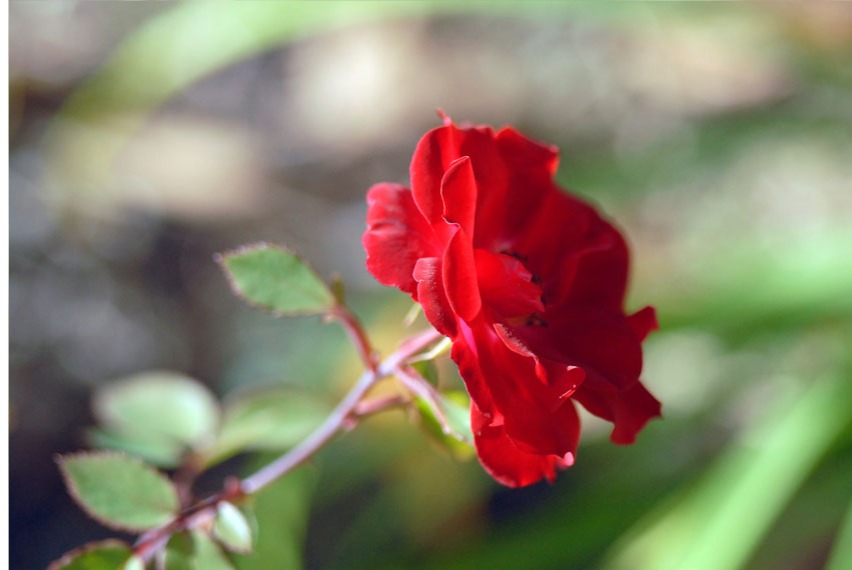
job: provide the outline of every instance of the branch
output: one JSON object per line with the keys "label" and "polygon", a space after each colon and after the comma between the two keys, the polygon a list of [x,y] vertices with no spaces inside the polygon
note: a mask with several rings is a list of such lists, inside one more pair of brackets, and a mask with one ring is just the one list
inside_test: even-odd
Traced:
{"label": "branch", "polygon": [[[380,380],[394,374],[406,360],[441,336],[437,331],[431,329],[405,340],[398,349],[381,363],[370,366],[322,424],[302,442],[271,463],[241,481],[232,478],[227,481],[223,490],[187,508],[168,523],[141,536],[134,548],[134,554],[147,561],[163,548],[173,534],[209,522],[215,516],[217,507],[221,502],[235,502],[256,493],[280,478],[311,457],[345,427],[348,420],[354,415],[363,415],[366,411],[358,409],[365,394]],[[346,312],[333,315],[341,319],[346,329],[356,339],[356,345],[363,356],[372,353],[363,330],[353,314]],[[367,413],[375,413],[384,407],[391,407],[399,404],[398,398],[390,398],[383,401],[373,402]],[[366,362],[374,362],[371,357]]]}

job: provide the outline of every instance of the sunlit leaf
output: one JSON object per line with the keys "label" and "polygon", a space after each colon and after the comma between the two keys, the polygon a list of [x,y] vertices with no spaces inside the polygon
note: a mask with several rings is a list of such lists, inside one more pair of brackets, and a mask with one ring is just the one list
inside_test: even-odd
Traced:
{"label": "sunlit leaf", "polygon": [[421,417],[422,426],[433,438],[447,447],[457,459],[466,459],[472,457],[475,452],[473,448],[473,436],[470,425],[469,397],[464,392],[454,391],[449,391],[437,394],[437,403],[440,409],[441,417],[437,415],[432,405],[423,398],[417,398],[416,405]]}
{"label": "sunlit leaf", "polygon": [[137,556],[133,556],[125,562],[123,566],[120,567],[120,570],[145,570],[145,562],[141,557]]}
{"label": "sunlit leaf", "polygon": [[78,503],[94,518],[112,528],[133,531],[147,530],[164,524],[177,513],[179,506],[176,490],[166,477],[136,459],[116,453],[81,453],[59,457],[58,461],[69,491]]}
{"label": "sunlit leaf", "polygon": [[249,523],[243,513],[234,504],[223,502],[218,505],[216,518],[214,523],[213,532],[216,539],[230,551],[245,553],[251,552],[253,544],[252,532]]}
{"label": "sunlit leaf", "polygon": [[93,405],[95,415],[104,427],[103,433],[94,436],[101,443],[149,458],[161,460],[164,464],[173,464],[185,449],[201,445],[214,435],[219,423],[219,405],[207,388],[195,380],[175,372],[157,371],[139,374],[110,383],[96,393]]}
{"label": "sunlit leaf", "polygon": [[252,305],[278,315],[295,315],[324,313],[335,304],[334,296],[327,286],[299,256],[281,247],[263,243],[243,247],[223,254],[218,258],[228,277],[236,294]]}
{"label": "sunlit leaf", "polygon": [[234,570],[234,566],[223,551],[212,539],[202,532],[194,531],[192,537],[194,546],[193,561],[195,570]]}
{"label": "sunlit leaf", "polygon": [[439,374],[438,369],[434,361],[435,360],[422,360],[411,363],[411,367],[415,369],[419,375],[433,386],[437,386],[439,378]]}
{"label": "sunlit leaf", "polygon": [[290,447],[299,442],[323,421],[331,409],[327,403],[315,397],[290,389],[272,389],[252,392],[238,397],[226,405],[222,428],[214,448],[210,451],[212,463],[245,450],[278,450]]}
{"label": "sunlit leaf", "polygon": [[133,560],[139,560],[132,557],[132,549],[122,541],[112,539],[85,545],[66,554],[60,559],[50,564],[47,570],[137,570],[127,565]]}
{"label": "sunlit leaf", "polygon": [[161,567],[165,570],[233,570],[233,565],[219,547],[211,538],[201,531],[192,531],[188,533],[184,532],[172,536],[164,550],[160,555]]}

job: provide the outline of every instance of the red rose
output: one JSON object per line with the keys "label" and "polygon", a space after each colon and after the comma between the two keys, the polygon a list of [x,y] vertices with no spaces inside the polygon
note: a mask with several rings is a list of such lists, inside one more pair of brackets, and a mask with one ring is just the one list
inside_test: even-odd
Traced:
{"label": "red rose", "polygon": [[515,487],[555,478],[556,470],[572,464],[581,431],[574,400],[613,424],[612,441],[629,445],[648,420],[660,414],[660,404],[638,380],[642,366],[641,340],[657,326],[653,307],[626,316],[623,305],[628,272],[628,251],[620,233],[587,204],[561,190],[552,180],[557,166],[557,150],[529,140],[509,126],[496,132],[485,126],[459,128],[446,118],[445,125],[429,132],[419,141],[411,165],[411,189],[392,183],[375,184],[368,192],[367,230],[363,237],[369,271],[383,284],[396,286],[422,305],[426,317],[438,331],[452,339],[452,358],[458,365],[472,401],[471,419],[479,461],[498,482]]}

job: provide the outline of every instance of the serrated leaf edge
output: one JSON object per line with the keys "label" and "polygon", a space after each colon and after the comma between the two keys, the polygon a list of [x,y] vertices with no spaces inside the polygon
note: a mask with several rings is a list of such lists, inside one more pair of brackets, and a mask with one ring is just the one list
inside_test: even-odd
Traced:
{"label": "serrated leaf edge", "polygon": [[[80,495],[65,464],[67,460],[83,457],[120,457],[150,470],[160,478],[168,483],[175,500],[175,504],[179,506],[179,497],[172,481],[155,468],[136,457],[125,453],[109,451],[105,452],[79,452],[61,455],[57,454],[54,459],[59,468],[66,488],[71,496],[81,509],[92,519],[109,528],[120,531],[127,531],[133,533],[147,531],[162,525],[146,526],[140,526],[126,525],[109,520],[98,514],[93,512]],[[180,513],[175,511],[172,516],[176,516]]]}
{"label": "serrated leaf edge", "polygon": [[50,563],[46,570],[60,570],[77,558],[87,553],[98,549],[114,547],[116,548],[123,547],[128,550],[128,560],[132,558],[133,552],[131,546],[123,541],[116,539],[107,539],[102,541],[92,542],[83,545],[65,553],[58,559]]}
{"label": "serrated leaf edge", "polygon": [[271,249],[276,249],[292,255],[300,261],[325,287],[331,299],[328,310],[332,309],[337,301],[334,291],[330,288],[328,283],[323,279],[310,263],[305,260],[301,255],[289,248],[272,242],[261,241],[240,246],[224,252],[214,254],[214,260],[220,267],[228,280],[230,288],[233,294],[248,305],[272,316],[279,318],[299,316],[307,316],[323,314],[323,311],[302,310],[280,311],[268,306],[250,300],[240,290],[230,270],[226,264],[228,258],[260,250]]}

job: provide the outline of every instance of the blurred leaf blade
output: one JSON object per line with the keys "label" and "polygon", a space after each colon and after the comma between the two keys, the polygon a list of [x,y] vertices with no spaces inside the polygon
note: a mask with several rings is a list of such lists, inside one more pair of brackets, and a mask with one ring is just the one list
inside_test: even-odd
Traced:
{"label": "blurred leaf blade", "polygon": [[852,568],[852,502],[850,502],[846,515],[839,531],[833,545],[825,570],[842,570]]}
{"label": "blurred leaf blade", "polygon": [[241,511],[234,504],[223,502],[218,505],[213,531],[217,540],[230,551],[242,553],[250,553],[253,546],[252,530],[248,521]]}
{"label": "blurred leaf blade", "polygon": [[259,450],[276,451],[288,448],[299,442],[323,421],[332,408],[324,401],[307,393],[289,389],[258,390],[246,393],[235,398],[226,405],[220,433],[213,446],[207,452],[208,462],[214,463],[246,450]]}
{"label": "blurred leaf blade", "polygon": [[142,531],[157,527],[169,521],[179,511],[179,502],[176,490],[166,477],[139,461],[123,455],[114,453],[79,453],[60,457],[58,461],[70,493],[86,512],[105,525],[119,530]]}
{"label": "blurred leaf blade", "polygon": [[148,432],[134,433],[120,433],[95,428],[88,431],[87,438],[91,446],[100,449],[123,452],[140,458],[147,462],[163,468],[175,468],[179,466],[186,450],[184,446],[177,442],[162,438]]}
{"label": "blurred leaf blade", "polygon": [[110,383],[96,393],[93,404],[95,416],[105,428],[100,432],[94,432],[95,441],[137,453],[146,458],[153,458],[168,466],[174,466],[186,449],[201,447],[215,434],[219,421],[219,405],[208,389],[196,380],[178,373],[163,371],[155,371],[135,375]]}
{"label": "blurred leaf blade", "polygon": [[449,391],[438,394],[437,404],[444,418],[438,418],[431,404],[422,398],[417,398],[416,403],[417,409],[420,414],[422,426],[431,437],[444,446],[458,459],[470,459],[475,453],[473,446],[473,436],[470,424],[470,403],[467,394],[460,391]]}
{"label": "blurred leaf blade", "polygon": [[[611,569],[638,568],[661,570],[684,568],[699,570],[733,570],[742,567],[774,520],[817,462],[848,424],[848,401],[851,396],[849,382],[841,375],[824,377],[802,392],[795,390],[789,391],[762,420],[745,433],[740,443],[731,447],[697,486],[671,507],[663,511],[655,522],[622,545],[606,567]],[[761,442],[761,448],[755,448],[753,442]]]}
{"label": "blurred leaf blade", "polygon": [[193,560],[196,570],[234,570],[234,566],[218,545],[208,536],[202,532],[194,531],[192,535],[194,550]]}
{"label": "blurred leaf blade", "polygon": [[103,541],[90,543],[68,553],[58,560],[49,565],[48,570],[106,570],[125,569],[130,570],[133,558],[131,548],[122,541],[111,539]]}

